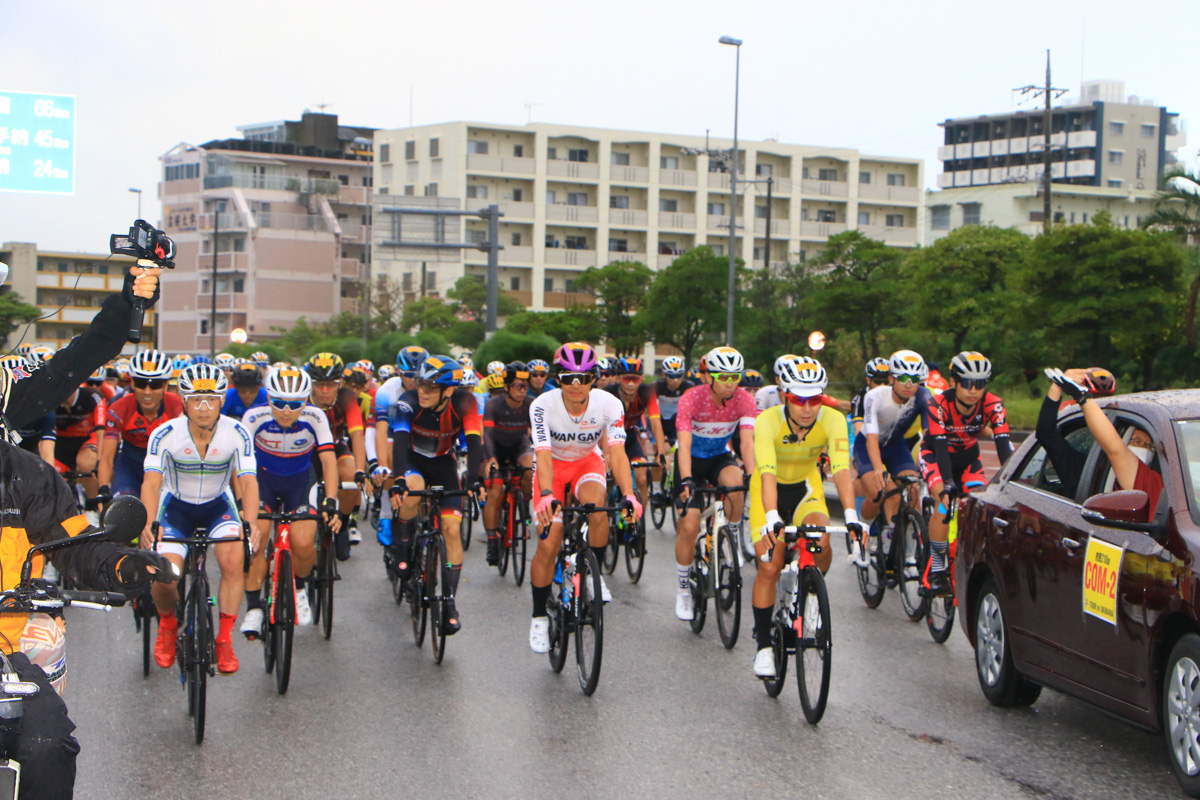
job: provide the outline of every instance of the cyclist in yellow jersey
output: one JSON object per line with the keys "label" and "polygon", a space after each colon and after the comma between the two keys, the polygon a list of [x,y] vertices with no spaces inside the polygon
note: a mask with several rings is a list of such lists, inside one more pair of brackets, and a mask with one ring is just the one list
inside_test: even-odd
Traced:
{"label": "cyclist in yellow jersey", "polygon": [[[844,510],[845,523],[852,534],[862,537],[863,553],[867,543],[855,509],[853,479],[849,467],[848,427],[844,413],[821,403],[828,376],[819,361],[795,355],[780,366],[780,392],[785,402],[762,412],[755,420],[754,431],[756,469],[750,481],[750,525],[758,567],[753,586],[752,602],[757,648],[753,668],[757,678],[775,678],[775,664],[770,642],[777,582],[784,562],[785,547],[776,547],[776,534],[783,525],[827,525],[829,518],[818,462],[822,453],[828,451],[832,478]],[[828,532],[821,537],[822,551],[813,556],[822,573],[828,570],[832,556]]]}

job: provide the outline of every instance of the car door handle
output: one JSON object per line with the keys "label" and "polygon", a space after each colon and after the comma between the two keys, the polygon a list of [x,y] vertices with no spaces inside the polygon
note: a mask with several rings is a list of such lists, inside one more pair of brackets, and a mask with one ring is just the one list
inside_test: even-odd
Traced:
{"label": "car door handle", "polygon": [[992,524],[997,528],[1003,530],[1009,528],[1009,522],[1003,519],[995,516],[992,520]]}
{"label": "car door handle", "polygon": [[1070,538],[1064,537],[1062,540],[1063,545],[1069,549],[1072,550],[1078,549],[1081,545],[1080,542]]}

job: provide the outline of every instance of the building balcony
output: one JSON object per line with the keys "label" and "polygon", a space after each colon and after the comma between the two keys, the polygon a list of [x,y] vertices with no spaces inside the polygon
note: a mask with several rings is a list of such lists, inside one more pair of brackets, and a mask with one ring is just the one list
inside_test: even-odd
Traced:
{"label": "building balcony", "polygon": [[533,175],[536,171],[536,160],[532,158],[509,157],[469,154],[467,158],[467,171],[472,172],[478,172],[508,174]]}
{"label": "building balcony", "polygon": [[675,253],[660,253],[656,255],[657,263],[656,261],[657,268],[661,269],[670,266],[683,252],[677,252]]}
{"label": "building balcony", "polygon": [[[707,228],[710,230],[718,230],[727,234],[729,230],[729,214],[715,215],[709,214],[707,217]],[[737,225],[739,230],[743,229],[744,222],[743,218],[739,215]]]}
{"label": "building balcony", "polygon": [[551,160],[546,162],[548,176],[557,176],[580,180],[598,181],[600,176],[599,164],[587,162],[581,162],[558,160]]}
{"label": "building balcony", "polygon": [[695,187],[697,184],[697,172],[693,170],[659,169],[659,183],[663,185],[674,186],[684,186]]}
{"label": "building balcony", "polygon": [[862,234],[870,238],[890,244],[915,245],[918,239],[918,229],[913,227],[874,226],[868,225],[857,228]]}
{"label": "building balcony", "polygon": [[624,166],[617,166],[615,165],[610,167],[610,182],[620,184],[629,183],[649,183],[650,171],[648,167]]}
{"label": "building balcony", "polygon": [[845,198],[849,196],[849,182],[803,179],[801,183],[802,194],[815,196]]}
{"label": "building balcony", "polygon": [[[61,308],[54,306],[39,305],[41,316],[38,321],[39,326],[46,323],[67,323],[89,325],[100,311],[99,303],[94,306],[69,306]],[[154,317],[153,310],[148,308],[145,313],[143,324],[148,326],[153,324]]]}
{"label": "building balcony", "polygon": [[[216,295],[216,311],[221,314],[235,311],[242,312],[247,311],[247,296],[243,293],[233,293],[218,291]],[[206,292],[198,292],[195,297],[195,309],[201,314],[210,312],[213,305],[213,294]]]}
{"label": "building balcony", "polygon": [[123,287],[123,275],[118,274],[110,275],[84,275],[74,272],[54,272],[38,270],[36,278],[36,284],[38,288],[59,288],[69,290],[76,289],[90,291],[100,291],[108,293],[121,291]]}
{"label": "building balcony", "polygon": [[826,239],[832,236],[845,232],[848,228],[845,222],[832,222],[810,221],[801,221],[800,232],[801,237],[808,238]]}
{"label": "building balcony", "polygon": [[533,303],[532,295],[532,291],[522,291],[506,290],[505,293],[523,307],[527,309],[532,307]]}
{"label": "building balcony", "polygon": [[595,305],[595,297],[589,293],[571,292],[544,292],[543,305],[545,309],[565,309],[575,305]]}
{"label": "building balcony", "polygon": [[[499,251],[499,263],[504,264],[514,264],[531,265],[534,260],[534,248],[530,246],[512,246],[506,245]],[[475,250],[464,250],[464,259],[467,263],[476,264],[487,264],[487,252]]]}
{"label": "building balcony", "polygon": [[[771,190],[773,195],[789,195],[793,192],[794,188],[793,180],[789,178],[779,177],[773,177]],[[766,191],[765,184],[759,184],[763,187],[762,192]],[[759,178],[756,180],[765,180],[765,178]]]}
{"label": "building balcony", "polygon": [[361,280],[364,276],[364,266],[358,259],[348,258],[342,258],[340,261],[340,275],[342,279]]}
{"label": "building balcony", "polygon": [[361,223],[348,220],[339,220],[339,226],[341,230],[341,241],[344,243],[367,243],[370,233],[370,226],[366,226]]}
{"label": "building balcony", "polygon": [[526,219],[530,220],[534,219],[535,213],[535,207],[533,203],[504,200],[497,203],[499,209],[504,215],[505,219]]}
{"label": "building balcony", "polygon": [[646,251],[610,251],[607,251],[607,265],[615,262],[635,262],[646,263]]}
{"label": "building balcony", "polygon": [[677,230],[694,230],[696,226],[696,215],[692,213],[664,212],[660,212],[658,218],[658,225],[660,229]]}
{"label": "building balcony", "polygon": [[[790,236],[790,222],[785,219],[773,219],[771,222],[771,236]],[[762,236],[766,236],[766,218],[761,219],[755,219],[755,234]]]}
{"label": "building balcony", "polygon": [[629,209],[609,209],[609,215],[608,220],[610,225],[625,227],[629,226],[644,227],[648,226],[648,212],[645,210]]}
{"label": "building balcony", "polygon": [[588,250],[557,248],[546,248],[544,252],[544,263],[550,265],[561,265],[581,267],[592,267],[597,266],[597,252],[593,250]]}
{"label": "building balcony", "polygon": [[[246,272],[249,268],[249,254],[242,252],[217,253],[216,260],[216,270],[220,272],[235,271]],[[213,253],[202,253],[198,255],[197,268],[199,272],[212,272],[213,267]]]}
{"label": "building balcony", "polygon": [[920,192],[916,187],[869,184],[859,184],[858,193],[860,200],[867,200],[918,205],[920,201]]}
{"label": "building balcony", "polygon": [[364,186],[350,186],[342,185],[335,202],[340,204],[365,206],[371,204],[371,188]]}
{"label": "building balcony", "polygon": [[598,208],[594,206],[577,206],[558,204],[546,205],[546,220],[579,223],[597,224],[598,220]]}
{"label": "building balcony", "polygon": [[338,179],[304,178],[288,176],[270,176],[246,174],[219,174],[204,177],[203,185],[206,190],[234,188],[268,191],[280,191],[293,193],[339,195],[344,188]]}
{"label": "building balcony", "polygon": [[[788,265],[788,261],[772,260],[770,263],[770,267],[772,271],[776,271],[784,269]],[[753,262],[753,267],[757,269],[764,269],[766,266],[766,262],[762,259],[755,259]]]}

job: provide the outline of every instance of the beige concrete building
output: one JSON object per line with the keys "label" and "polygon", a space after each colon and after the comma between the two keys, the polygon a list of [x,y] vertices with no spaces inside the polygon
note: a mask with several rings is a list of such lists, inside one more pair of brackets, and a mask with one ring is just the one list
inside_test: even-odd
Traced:
{"label": "beige concrete building", "polygon": [[[375,274],[391,274],[406,287],[418,287],[423,264],[427,291],[443,293],[463,274],[485,276],[486,254],[479,251],[418,249],[388,245],[405,237],[393,215],[380,210],[430,198],[457,198],[467,211],[497,204],[504,213],[500,228],[501,287],[535,310],[563,308],[573,302],[574,279],[582,270],[620,260],[640,261],[657,270],[691,247],[707,244],[720,254],[728,252],[730,179],[722,160],[706,155],[707,147],[729,149],[733,142],[700,137],[535,123],[513,126],[463,121],[375,132],[374,182],[377,190],[371,266]],[[776,267],[817,254],[831,235],[853,228],[900,248],[917,246],[924,226],[922,161],[871,156],[853,150],[767,142],[740,141],[736,252],[748,265]],[[472,218],[447,220],[443,241],[483,242],[486,237],[486,222]]]}
{"label": "beige concrete building", "polygon": [[[123,288],[124,274],[134,259],[128,257],[39,250],[35,243],[0,243],[0,261],[9,265],[9,278],[2,291],[11,291],[19,294],[23,301],[38,306],[44,319],[37,321],[27,332],[24,324],[8,336],[4,346],[6,352],[18,344],[45,345],[58,349],[65,345],[74,337],[84,332],[99,310],[104,299]],[[154,342],[156,315],[154,309],[147,309],[143,324],[143,342]],[[125,352],[134,353],[134,345],[126,344]]]}
{"label": "beige concrete building", "polygon": [[163,180],[159,185],[163,228],[177,243],[176,269],[164,275],[160,345],[165,350],[208,353],[215,276],[216,307],[215,348],[220,352],[233,328],[246,329],[252,342],[279,335],[273,328],[289,328],[301,315],[318,322],[342,311],[357,311],[360,283],[366,276],[370,226],[372,129],[340,126],[336,115],[305,113],[299,122],[278,122],[241,127],[245,138],[214,141],[197,146],[182,143],[162,156]]}

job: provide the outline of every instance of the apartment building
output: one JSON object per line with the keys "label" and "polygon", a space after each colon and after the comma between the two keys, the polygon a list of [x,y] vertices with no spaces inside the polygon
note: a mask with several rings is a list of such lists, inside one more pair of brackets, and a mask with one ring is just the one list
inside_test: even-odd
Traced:
{"label": "apartment building", "polygon": [[370,239],[373,129],[339,125],[337,115],[305,112],[300,120],[240,126],[244,138],[213,141],[197,146],[182,142],[162,156],[163,179],[158,188],[163,207],[161,227],[177,242],[176,269],[164,274],[159,345],[168,351],[209,352],[215,301],[215,350],[221,350],[233,328],[246,329],[252,342],[277,336],[302,316],[312,321],[324,320],[342,311],[358,311],[361,282],[365,279]]}
{"label": "apartment building", "polygon": [[[4,344],[5,352],[15,347],[17,343],[49,346],[56,349],[66,345],[74,337],[84,332],[99,310],[104,298],[123,289],[124,274],[134,259],[124,256],[39,250],[35,243],[0,243],[0,261],[10,267],[8,282],[0,291],[11,291],[19,294],[23,301],[38,306],[42,317],[27,332],[25,324],[9,335]],[[143,341],[154,342],[156,320],[155,309],[146,309],[143,326]],[[125,352],[134,353],[134,346],[126,344]]]}
{"label": "apartment building", "polygon": [[[486,253],[475,250],[417,248],[406,244],[402,222],[410,219],[384,209],[455,197],[468,212],[496,203],[504,214],[500,226],[501,287],[533,310],[559,309],[576,302],[574,281],[582,270],[622,260],[640,261],[655,269],[669,265],[678,254],[703,244],[724,255],[729,242],[730,178],[726,161],[712,150],[731,149],[732,142],[701,137],[534,123],[520,127],[460,121],[376,132],[374,174],[376,197],[372,271],[396,277],[405,286],[443,294],[462,275],[486,276]],[[867,155],[855,150],[739,140],[736,254],[748,265],[777,267],[818,254],[830,236],[853,228],[898,247],[918,246],[924,226],[922,161]],[[441,242],[481,243],[487,239],[486,221],[472,217],[445,219]]]}

